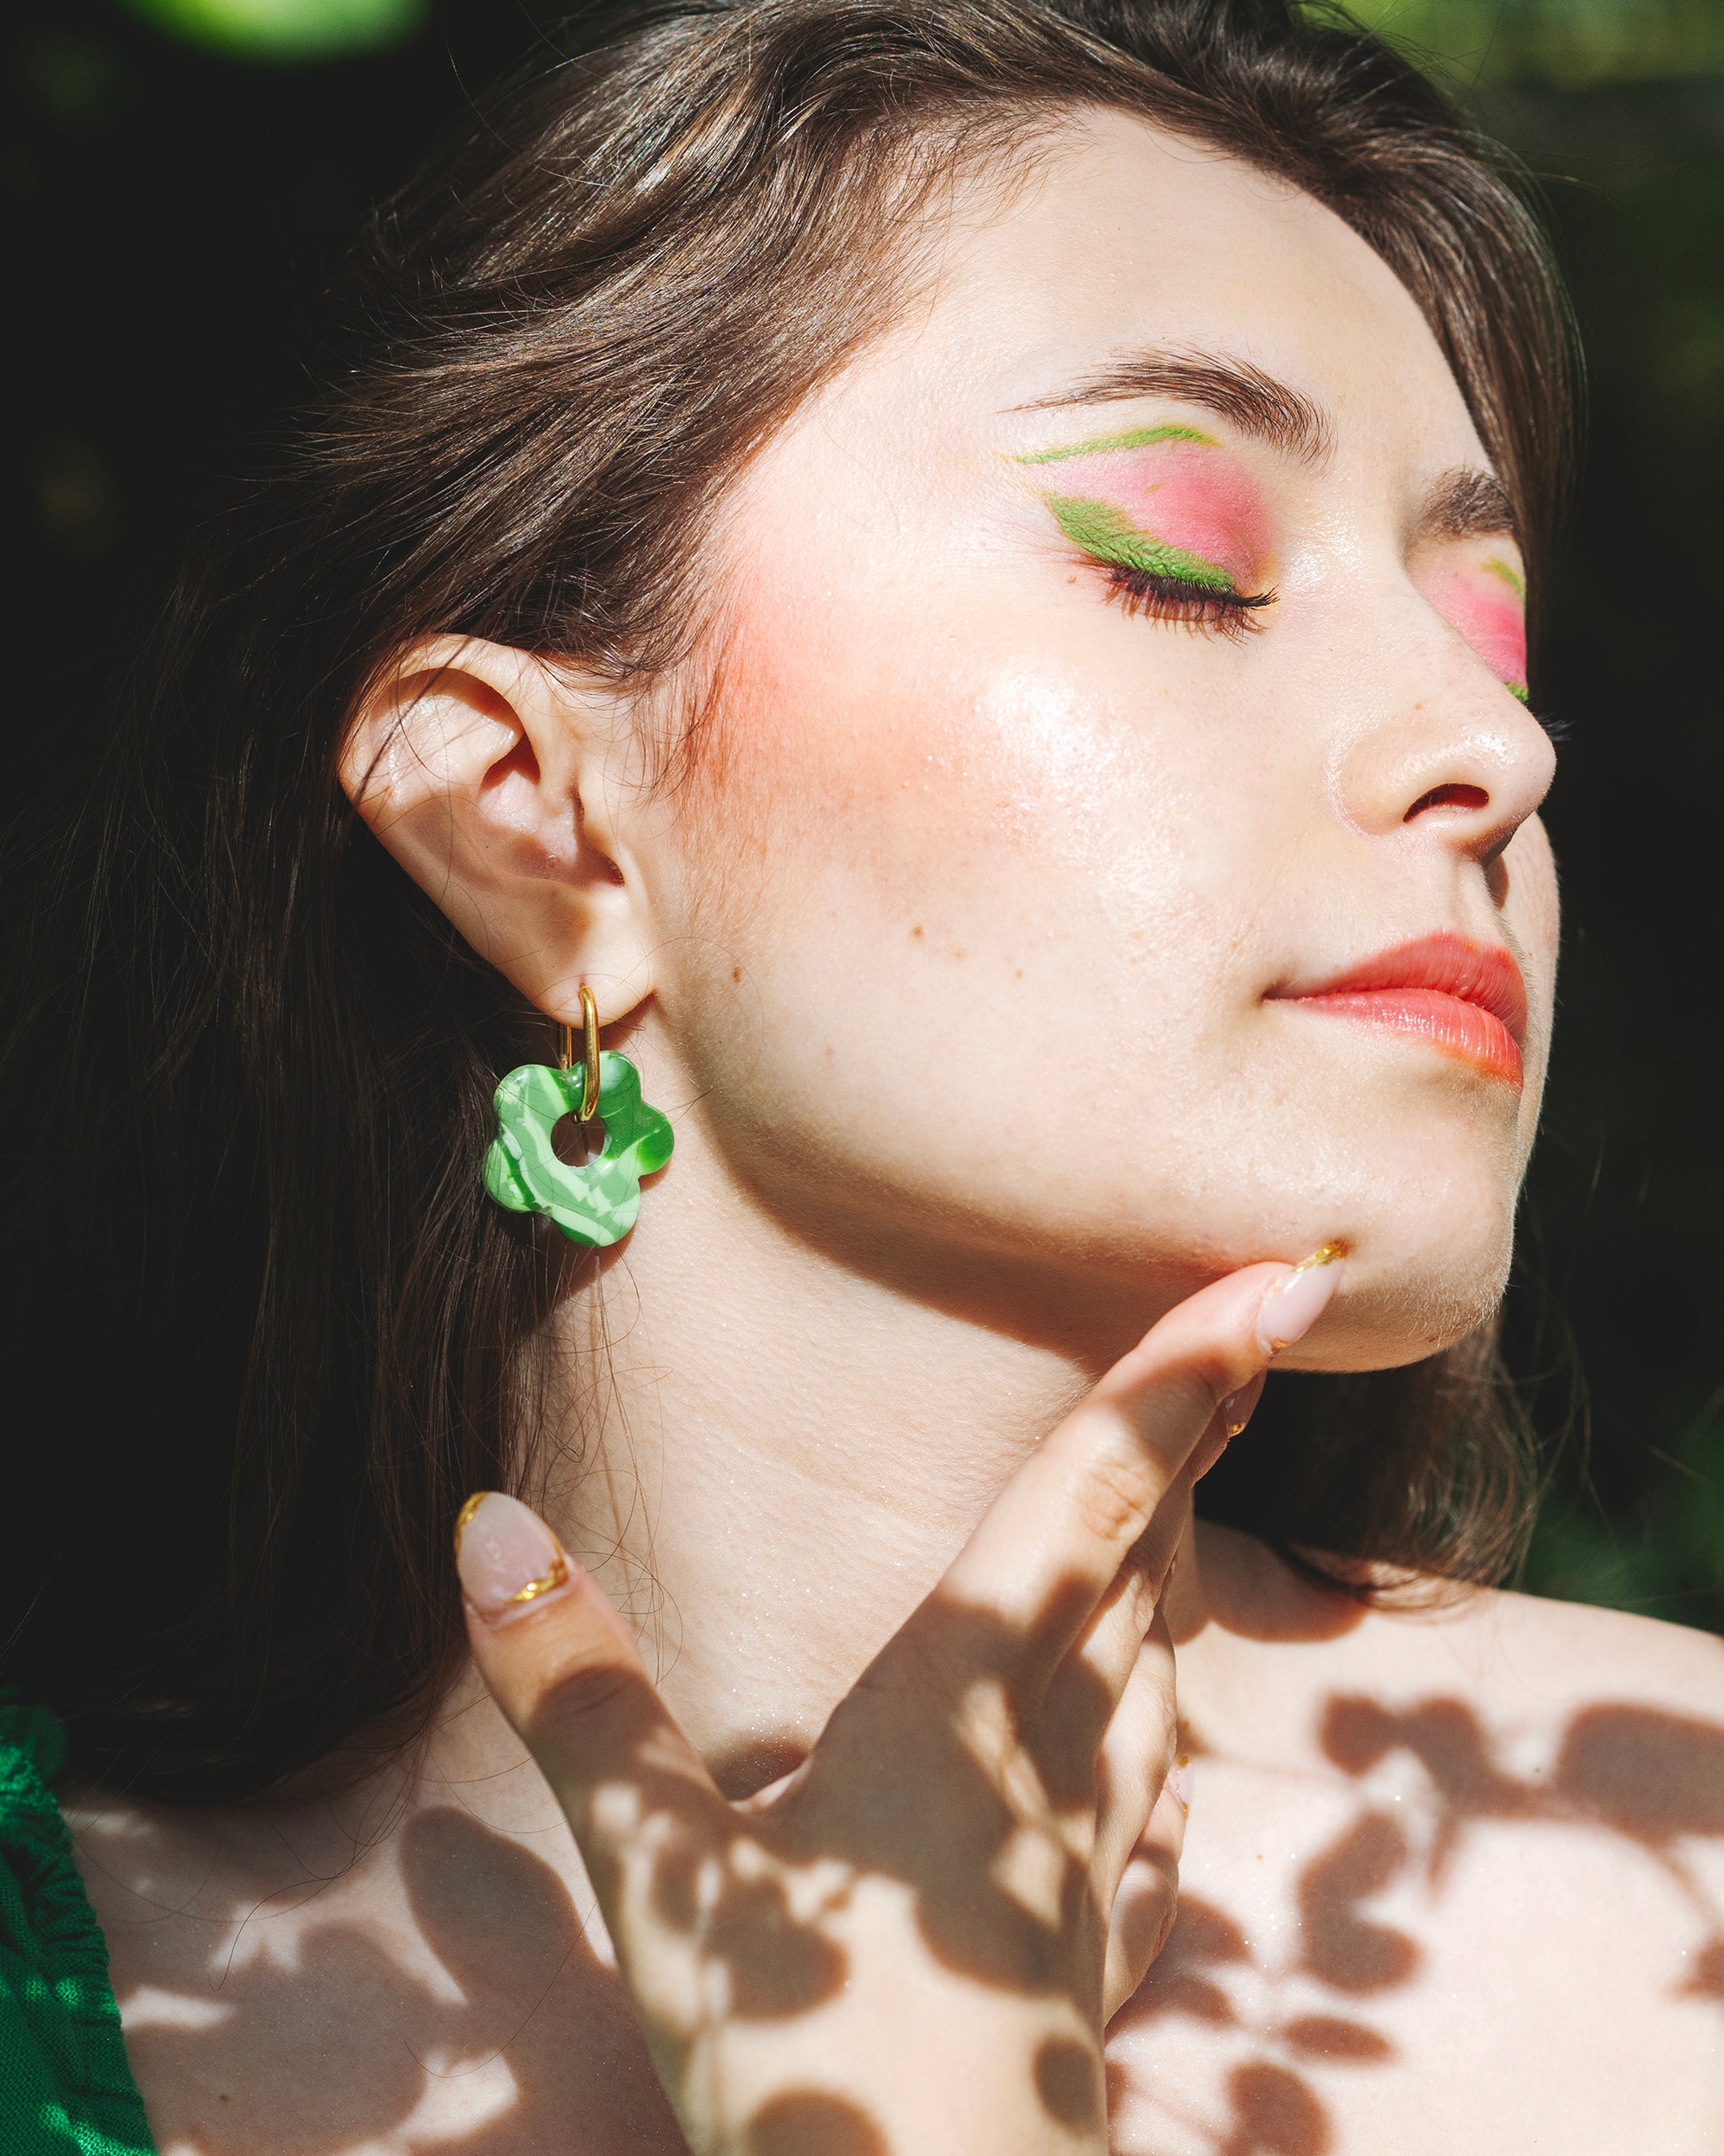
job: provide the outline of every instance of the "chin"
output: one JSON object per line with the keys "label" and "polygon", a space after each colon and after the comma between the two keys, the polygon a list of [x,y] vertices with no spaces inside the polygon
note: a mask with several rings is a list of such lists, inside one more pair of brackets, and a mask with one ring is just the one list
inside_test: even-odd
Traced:
{"label": "chin", "polygon": [[[1331,1372],[1381,1370],[1420,1360],[1453,1346],[1494,1319],[1507,1283],[1512,1256],[1513,1207],[1499,1201],[1486,1215],[1475,1210],[1463,1220],[1394,1219],[1349,1235],[1348,1271],[1337,1302],[1312,1339],[1285,1355],[1286,1366]],[[1428,1232],[1447,1226],[1448,1234]]]}

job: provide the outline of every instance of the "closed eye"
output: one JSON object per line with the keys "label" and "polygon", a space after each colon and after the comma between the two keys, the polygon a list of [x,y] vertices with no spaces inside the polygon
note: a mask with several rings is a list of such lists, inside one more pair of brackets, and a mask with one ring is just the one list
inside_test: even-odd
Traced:
{"label": "closed eye", "polygon": [[1110,595],[1130,613],[1210,630],[1236,638],[1263,627],[1257,613],[1272,603],[1277,595],[1272,589],[1254,595],[1228,591],[1117,563],[1107,564]]}

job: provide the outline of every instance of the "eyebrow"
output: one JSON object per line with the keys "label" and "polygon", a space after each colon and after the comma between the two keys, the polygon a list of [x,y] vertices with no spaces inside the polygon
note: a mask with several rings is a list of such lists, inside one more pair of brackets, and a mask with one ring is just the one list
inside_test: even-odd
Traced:
{"label": "eyebrow", "polygon": [[1511,496],[1500,477],[1487,470],[1462,466],[1441,475],[1430,488],[1417,527],[1421,537],[1461,540],[1506,536],[1518,538],[1518,524]]}
{"label": "eyebrow", "polygon": [[1153,397],[1174,399],[1210,409],[1247,435],[1309,463],[1326,458],[1333,443],[1327,415],[1314,400],[1246,361],[1225,354],[1150,349],[1122,355],[1105,369],[1063,391],[1016,408],[1022,410],[1052,409]]}
{"label": "eyebrow", "polygon": [[[1021,410],[1057,409],[1152,397],[1177,400],[1208,409],[1265,445],[1310,464],[1324,462],[1333,448],[1333,432],[1327,412],[1314,399],[1235,355],[1149,348],[1122,355],[1105,369],[1063,391],[1015,408]],[[1510,491],[1495,473],[1479,467],[1457,467],[1441,476],[1431,486],[1416,525],[1420,536],[1444,539],[1519,538],[1519,524]],[[1018,461],[1044,463],[1114,443],[1110,441],[1033,454]]]}

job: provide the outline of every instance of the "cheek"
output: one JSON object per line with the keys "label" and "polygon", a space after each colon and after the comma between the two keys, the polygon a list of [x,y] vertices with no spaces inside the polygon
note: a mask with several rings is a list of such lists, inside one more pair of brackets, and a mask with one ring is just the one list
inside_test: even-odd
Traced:
{"label": "cheek", "polygon": [[1486,588],[1466,578],[1440,580],[1430,593],[1434,605],[1500,679],[1524,687],[1526,676],[1526,644],[1524,610],[1508,591]]}

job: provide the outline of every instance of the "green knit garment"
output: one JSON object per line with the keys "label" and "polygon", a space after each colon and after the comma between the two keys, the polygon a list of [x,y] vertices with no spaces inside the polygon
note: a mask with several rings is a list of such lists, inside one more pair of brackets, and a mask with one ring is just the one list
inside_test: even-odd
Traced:
{"label": "green knit garment", "polygon": [[74,1861],[70,1837],[50,1786],[64,1764],[66,1741],[55,1715],[0,1695],[0,2156],[154,2156],[154,2144],[126,2058],[105,1942]]}

